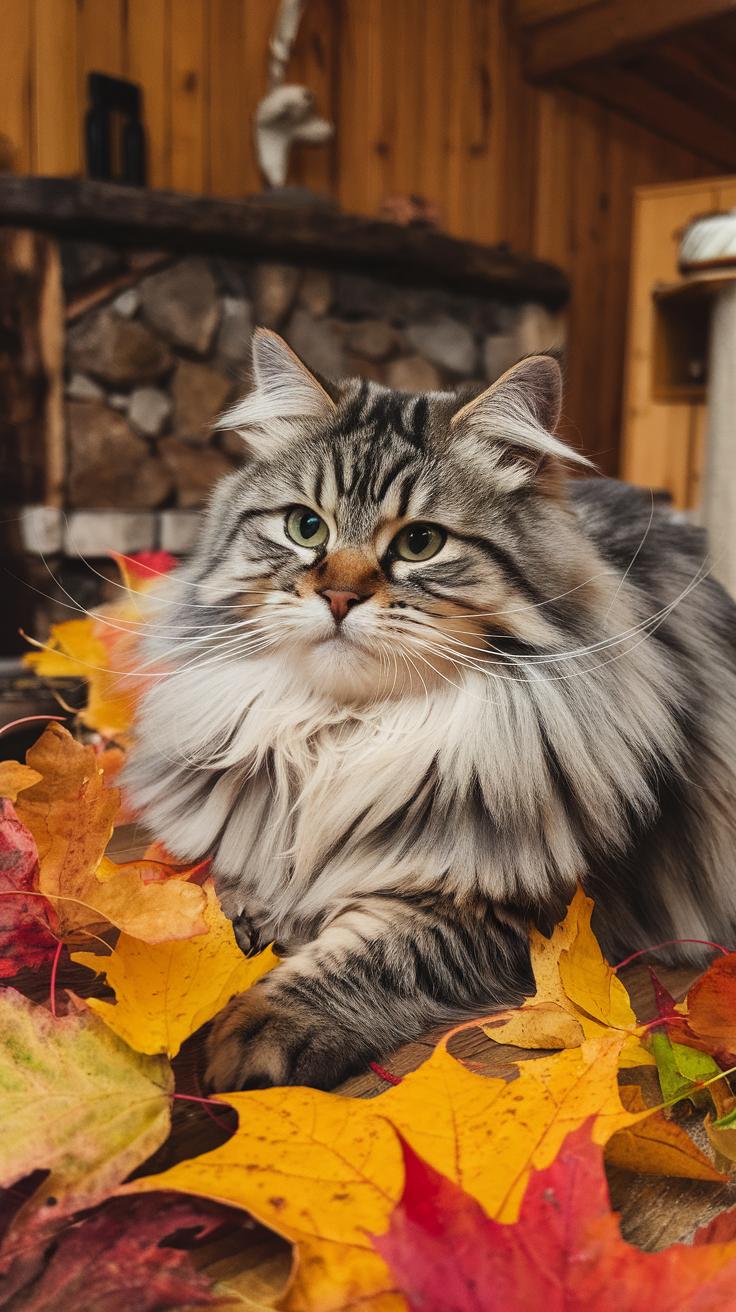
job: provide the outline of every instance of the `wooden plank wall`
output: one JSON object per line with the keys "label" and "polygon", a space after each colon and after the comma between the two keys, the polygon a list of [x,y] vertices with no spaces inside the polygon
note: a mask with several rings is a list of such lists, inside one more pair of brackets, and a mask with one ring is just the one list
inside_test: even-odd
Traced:
{"label": "wooden plank wall", "polygon": [[[374,213],[390,194],[416,192],[434,201],[448,230],[484,242],[505,241],[558,263],[572,278],[567,429],[610,472],[617,469],[632,195],[635,186],[713,173],[707,162],[571,92],[532,89],[521,77],[518,47],[504,0],[309,0],[291,73],[314,88],[321,109],[337,123],[336,139],[328,149],[302,149],[295,159],[293,180],[334,195],[347,211]],[[265,83],[265,49],[277,0],[2,0],[3,39],[0,43],[0,130],[12,143],[17,171],[79,173],[86,75],[90,68],[129,76],[143,84],[152,185],[225,195],[242,195],[260,187],[251,138],[252,115]]]}

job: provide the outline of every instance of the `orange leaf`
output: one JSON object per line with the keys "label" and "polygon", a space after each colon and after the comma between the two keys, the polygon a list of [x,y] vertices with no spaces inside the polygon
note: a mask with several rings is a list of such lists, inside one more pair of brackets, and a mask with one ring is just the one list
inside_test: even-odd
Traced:
{"label": "orange leaf", "polygon": [[0,762],[0,798],[4,798],[12,802],[16,802],[19,793],[40,781],[41,777],[38,772],[19,762],[10,760]]}
{"label": "orange leaf", "polygon": [[[654,1111],[647,1117],[621,1130],[610,1139],[606,1147],[606,1160],[611,1165],[639,1173],[713,1181],[725,1181],[728,1177],[719,1172],[682,1127],[665,1117],[661,1111]],[[620,1089],[621,1100],[625,1108],[633,1113],[647,1111],[641,1088],[636,1085],[623,1085]]]}
{"label": "orange leaf", "polygon": [[174,878],[161,882],[147,882],[140,867],[121,868],[103,857],[119,805],[119,789],[107,788],[94,749],[77,743],[66,729],[52,722],[28,754],[28,762],[42,778],[20,796],[16,812],[36,840],[40,862],[39,890],[53,902],[64,936],[102,920],[113,924],[148,943],[184,938],[206,932],[203,914],[206,899],[201,889],[188,881]]}
{"label": "orange leaf", "polygon": [[687,1027],[712,1050],[736,1053],[736,953],[730,953],[716,959],[705,972],[691,987],[687,996]]}

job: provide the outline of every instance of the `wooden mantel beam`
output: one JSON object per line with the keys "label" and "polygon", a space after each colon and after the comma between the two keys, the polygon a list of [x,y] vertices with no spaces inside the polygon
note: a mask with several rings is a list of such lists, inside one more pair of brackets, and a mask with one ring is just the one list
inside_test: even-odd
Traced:
{"label": "wooden mantel beam", "polygon": [[558,14],[527,29],[525,41],[525,72],[533,80],[560,78],[571,70],[596,60],[619,57],[678,31],[736,12],[736,0],[598,0],[571,8],[560,3]]}
{"label": "wooden mantel beam", "polygon": [[536,300],[554,307],[565,303],[568,293],[568,280],[559,268],[501,246],[487,246],[458,239],[432,227],[404,227],[375,218],[345,214],[332,206],[305,203],[297,194],[287,201],[264,194],[241,200],[196,196],[75,178],[0,176],[0,226],[28,227],[63,236],[131,245],[152,249],[205,250],[246,259],[275,259],[369,272],[402,281],[472,290],[479,295],[507,297],[513,300]]}

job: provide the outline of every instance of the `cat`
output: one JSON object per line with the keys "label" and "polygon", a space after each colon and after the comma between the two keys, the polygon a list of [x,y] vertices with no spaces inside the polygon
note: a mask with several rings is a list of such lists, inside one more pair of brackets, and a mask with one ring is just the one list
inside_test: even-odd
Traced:
{"label": "cat", "polygon": [[[275,333],[258,329],[253,344],[254,388],[220,423],[243,436],[243,466],[215,488],[195,552],[158,594],[143,666],[156,672],[139,714],[126,785],[149,828],[181,859],[212,857],[215,885],[244,952],[275,942],[284,962],[216,1018],[209,1041],[208,1084],[221,1091],[298,1083],[329,1089],[372,1059],[434,1026],[520,1000],[530,990],[529,925],[550,932],[580,881],[596,901],[595,928],[610,960],[667,939],[733,941],[736,924],[736,607],[711,576],[703,535],[650,493],[601,478],[569,478],[567,468],[588,462],[554,435],[561,404],[561,370],[548,355],[524,359],[480,395],[404,394],[355,378],[333,385],[314,376]],[[673,955],[697,961],[706,949],[685,943]]]}

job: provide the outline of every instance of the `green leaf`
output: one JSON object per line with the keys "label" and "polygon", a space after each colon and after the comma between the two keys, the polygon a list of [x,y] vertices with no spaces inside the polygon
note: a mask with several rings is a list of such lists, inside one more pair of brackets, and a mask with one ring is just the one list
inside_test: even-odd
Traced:
{"label": "green leaf", "polygon": [[699,1050],[672,1041],[662,1029],[651,1034],[651,1049],[655,1058],[663,1099],[668,1105],[688,1098],[696,1105],[710,1105],[709,1091],[700,1087],[705,1082],[721,1076],[721,1070],[713,1058]]}

